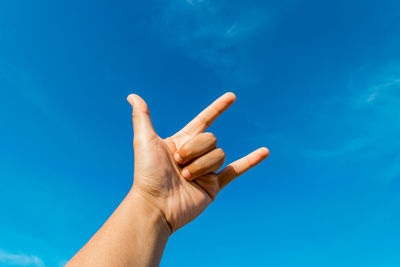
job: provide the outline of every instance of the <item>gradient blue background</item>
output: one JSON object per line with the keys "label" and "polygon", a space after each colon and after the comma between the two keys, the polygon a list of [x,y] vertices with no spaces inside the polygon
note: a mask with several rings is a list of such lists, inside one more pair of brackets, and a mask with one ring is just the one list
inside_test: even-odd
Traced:
{"label": "gradient blue background", "polygon": [[210,129],[219,139],[219,145],[227,152],[227,163],[261,146],[267,146],[272,152],[267,160],[232,183],[198,219],[172,236],[165,251],[161,266],[269,266],[274,267],[367,266],[400,266],[400,1],[335,0],[224,1],[198,0],[99,1],[1,0],[0,7],[0,266],[62,266],[97,230],[117,206],[131,186],[133,169],[131,110],[125,98],[130,93],[140,94],[148,103],[156,130],[162,138],[173,134],[216,98],[227,91],[235,92],[238,100]]}

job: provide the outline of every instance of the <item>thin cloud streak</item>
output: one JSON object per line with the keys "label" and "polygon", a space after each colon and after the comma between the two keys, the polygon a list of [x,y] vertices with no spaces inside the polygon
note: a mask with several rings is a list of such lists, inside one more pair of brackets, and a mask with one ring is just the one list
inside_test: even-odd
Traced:
{"label": "thin cloud streak", "polygon": [[[358,77],[351,83],[347,97],[342,96],[334,102],[340,101],[346,108],[342,111],[338,110],[338,114],[334,114],[335,118],[329,118],[330,122],[337,120],[337,126],[344,122],[358,125],[359,130],[355,133],[358,134],[352,139],[343,140],[342,144],[330,149],[308,149],[304,150],[304,155],[316,159],[333,159],[341,157],[364,158],[372,157],[375,159],[381,159],[387,164],[383,172],[386,179],[393,179],[400,176],[400,170],[398,163],[399,156],[395,161],[383,160],[386,158],[392,158],[393,152],[400,150],[400,142],[394,142],[389,140],[398,140],[400,133],[400,101],[400,67],[390,71],[385,71],[374,77],[370,75],[374,81]],[[362,75],[368,77],[367,72]],[[393,72],[399,74],[393,76]],[[329,105],[335,105],[335,103],[329,103]]]}
{"label": "thin cloud streak", "polygon": [[265,29],[269,15],[266,10],[261,8],[256,9],[243,5],[243,9],[231,11],[229,5],[214,2],[207,0],[171,0],[163,10],[159,20],[156,26],[157,30],[161,32],[165,41],[180,48],[187,54],[220,74],[224,74],[231,73],[240,67],[243,62],[242,58],[246,58],[246,49],[241,49],[249,44],[255,36]]}
{"label": "thin cloud streak", "polygon": [[33,255],[29,255],[21,253],[11,253],[4,251],[0,249],[0,263],[2,264],[18,266],[30,266],[41,267],[45,267],[45,265],[43,261],[38,257]]}

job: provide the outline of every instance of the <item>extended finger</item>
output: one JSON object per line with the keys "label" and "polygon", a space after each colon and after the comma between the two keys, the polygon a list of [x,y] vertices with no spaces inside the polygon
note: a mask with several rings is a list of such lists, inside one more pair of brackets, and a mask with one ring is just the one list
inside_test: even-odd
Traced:
{"label": "extended finger", "polygon": [[174,156],[175,160],[180,164],[184,164],[208,152],[216,147],[217,140],[214,134],[208,132],[206,133],[201,133],[197,135],[190,139],[181,146],[176,152]]}
{"label": "extended finger", "polygon": [[225,159],[225,154],[223,150],[219,148],[217,148],[200,157],[191,162],[186,166],[182,169],[182,175],[185,179],[190,181],[208,173],[217,171],[223,164]]}
{"label": "extended finger", "polygon": [[219,182],[220,188],[224,187],[236,178],[251,168],[255,166],[268,157],[269,153],[269,149],[262,147],[252,152],[246,156],[229,164],[218,173],[217,174]]}
{"label": "extended finger", "polygon": [[187,135],[194,136],[199,133],[205,131],[216,119],[220,115],[230,106],[234,103],[236,97],[233,93],[229,92],[221,96],[205,109],[201,112],[181,130],[175,135],[180,135],[182,134]]}

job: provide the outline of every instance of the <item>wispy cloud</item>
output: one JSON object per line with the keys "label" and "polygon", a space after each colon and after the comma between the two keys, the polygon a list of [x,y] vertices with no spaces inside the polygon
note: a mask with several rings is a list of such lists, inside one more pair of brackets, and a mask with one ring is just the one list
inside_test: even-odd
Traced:
{"label": "wispy cloud", "polygon": [[43,114],[45,117],[50,117],[55,110],[56,110],[52,104],[52,100],[48,98],[39,84],[35,81],[34,77],[27,72],[20,68],[12,64],[0,61],[0,82],[4,81],[7,83],[4,85],[15,93],[23,100],[30,104]]}
{"label": "wispy cloud", "polygon": [[43,261],[38,257],[34,255],[29,255],[21,253],[11,253],[4,251],[0,249],[0,263],[2,264],[16,266],[30,266],[41,267],[45,267],[45,265]]}
{"label": "wispy cloud", "polygon": [[2,90],[8,90],[11,92],[13,99],[18,99],[20,100],[19,104],[24,105],[28,105],[33,109],[41,114],[45,118],[61,127],[72,129],[77,129],[75,123],[68,116],[68,114],[58,107],[56,103],[59,100],[50,97],[48,91],[49,89],[40,84],[40,83],[35,75],[19,66],[5,62],[0,59],[0,86]]}
{"label": "wispy cloud", "polygon": [[[352,125],[351,133],[354,138],[344,139],[337,145],[333,148],[327,149],[306,149],[305,155],[321,159],[331,159],[340,157],[363,158],[373,158],[373,160],[382,160],[381,164],[387,164],[382,172],[385,177],[392,178],[400,176],[399,157],[393,157],[400,149],[400,144],[399,140],[400,132],[400,65],[393,65],[377,74],[370,74],[373,72],[358,73],[350,84],[347,92],[340,94],[337,98],[332,101],[328,101],[327,105],[331,106],[330,110],[335,110],[335,114],[326,114],[328,120],[338,127],[342,127],[342,125]],[[335,107],[344,107],[342,110]]]}
{"label": "wispy cloud", "polygon": [[266,10],[259,8],[254,8],[248,5],[236,6],[232,5],[228,2],[221,1],[199,0],[169,0],[164,8],[156,26],[162,34],[167,42],[179,47],[190,56],[212,68],[219,72],[232,71],[240,66],[239,62],[245,63],[239,60],[245,58],[246,51],[245,47],[251,42],[253,37],[262,31],[266,26],[269,15]]}
{"label": "wispy cloud", "polygon": [[374,104],[380,104],[377,102],[383,102],[390,105],[393,104],[398,104],[400,93],[400,77],[386,77],[377,84],[367,87],[365,91],[360,93],[359,96],[355,96],[354,100],[354,104],[359,108],[365,108]]}
{"label": "wispy cloud", "polygon": [[343,156],[344,155],[348,155],[363,149],[375,141],[373,138],[363,136],[348,140],[344,140],[341,145],[334,147],[336,148],[325,149],[321,149],[303,150],[305,151],[305,155],[320,159],[331,159],[337,157]]}

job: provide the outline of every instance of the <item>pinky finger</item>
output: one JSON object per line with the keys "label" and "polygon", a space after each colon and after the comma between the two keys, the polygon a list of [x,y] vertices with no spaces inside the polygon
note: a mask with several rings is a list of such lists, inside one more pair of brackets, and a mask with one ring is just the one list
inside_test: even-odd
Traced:
{"label": "pinky finger", "polygon": [[262,147],[252,152],[246,156],[231,163],[224,168],[217,174],[219,185],[221,189],[224,187],[236,178],[248,170],[255,166],[268,157],[269,153],[269,149]]}

